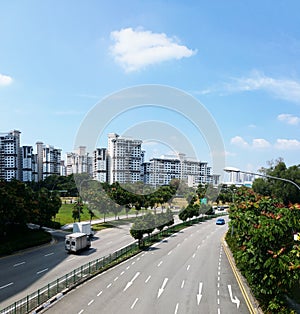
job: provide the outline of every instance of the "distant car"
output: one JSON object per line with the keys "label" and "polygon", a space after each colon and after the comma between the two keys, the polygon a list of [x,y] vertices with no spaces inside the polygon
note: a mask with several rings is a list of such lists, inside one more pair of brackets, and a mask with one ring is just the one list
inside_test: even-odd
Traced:
{"label": "distant car", "polygon": [[225,224],[225,220],[222,218],[218,218],[216,222],[216,225],[224,225]]}

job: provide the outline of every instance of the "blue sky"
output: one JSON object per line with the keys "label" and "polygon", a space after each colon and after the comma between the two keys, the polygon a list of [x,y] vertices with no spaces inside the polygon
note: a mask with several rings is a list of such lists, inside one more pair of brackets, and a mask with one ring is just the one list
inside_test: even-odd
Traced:
{"label": "blue sky", "polygon": [[[82,122],[94,106],[107,96],[123,89],[145,84],[165,85],[181,90],[197,99],[208,111],[215,121],[222,136],[225,148],[226,165],[254,171],[266,165],[267,161],[282,157],[288,166],[299,164],[300,142],[300,2],[296,0],[241,1],[237,0],[215,1],[68,1],[0,1],[0,131],[21,130],[21,145],[34,145],[38,140],[62,149],[63,153],[74,150],[74,140]],[[131,125],[147,120],[168,121],[172,115],[172,123],[187,136],[189,141],[197,148],[197,158],[211,162],[211,154],[205,140],[196,134],[182,118],[155,109],[151,112],[147,108],[134,112],[130,111],[119,116],[117,121],[109,121],[104,131],[125,134]],[[168,145],[152,145],[145,146],[149,156],[170,152]],[[106,139],[99,139],[99,146],[106,146]]]}

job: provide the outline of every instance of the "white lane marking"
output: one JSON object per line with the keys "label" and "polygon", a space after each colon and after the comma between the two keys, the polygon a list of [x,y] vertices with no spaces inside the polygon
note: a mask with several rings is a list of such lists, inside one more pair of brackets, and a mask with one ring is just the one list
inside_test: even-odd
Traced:
{"label": "white lane marking", "polygon": [[113,280],[116,281],[117,281],[119,277],[118,276]]}
{"label": "white lane marking", "polygon": [[201,301],[202,297],[202,292],[203,284],[201,281],[199,284],[199,288],[198,293],[196,297],[197,297],[197,304],[199,305]]}
{"label": "white lane marking", "polygon": [[220,299],[218,297],[217,302],[219,306],[220,303]]}
{"label": "white lane marking", "polygon": [[146,283],[150,280],[151,276],[150,274],[146,280],[145,279],[145,283]]}
{"label": "white lane marking", "polygon": [[89,307],[94,301],[94,299],[92,299],[88,304]]}
{"label": "white lane marking", "polygon": [[237,305],[237,309],[238,307],[239,309],[240,301],[235,295],[234,299],[232,293],[231,285],[228,285],[228,288],[230,296],[231,302],[236,304]]}
{"label": "white lane marking", "polygon": [[190,268],[190,265],[187,266],[187,272]]}
{"label": "white lane marking", "polygon": [[199,246],[198,244],[197,249],[200,249],[200,245]]}
{"label": "white lane marking", "polygon": [[121,277],[125,272],[126,271],[122,271],[120,274]]}
{"label": "white lane marking", "polygon": [[100,296],[103,292],[104,291],[100,291],[97,295],[98,296]]}
{"label": "white lane marking", "polygon": [[84,309],[83,309],[79,312],[78,313],[78,314],[82,314],[84,311]]}
{"label": "white lane marking", "polygon": [[15,284],[12,282],[10,283],[0,287],[0,290],[5,288],[9,286]]}
{"label": "white lane marking", "polygon": [[220,308],[218,308],[218,314],[222,313],[220,312]]}
{"label": "white lane marking", "polygon": [[160,261],[158,265],[156,266],[159,267],[160,267],[163,262],[164,261]]}
{"label": "white lane marking", "polygon": [[183,288],[185,283],[185,280],[183,280],[181,286],[181,288]]}
{"label": "white lane marking", "polygon": [[22,265],[26,263],[25,261],[18,263],[13,265],[13,267],[16,267]]}
{"label": "white lane marking", "polygon": [[173,250],[169,251],[167,255],[169,255],[173,252],[171,251]]}
{"label": "white lane marking", "polygon": [[131,267],[129,266],[127,266],[126,269],[127,270]]}
{"label": "white lane marking", "polygon": [[44,255],[46,257],[50,256],[54,254],[54,252],[49,253]]}
{"label": "white lane marking", "polygon": [[168,278],[165,278],[161,287],[160,289],[159,287],[157,298],[159,298],[163,292],[166,285],[168,281]]}
{"label": "white lane marking", "polygon": [[110,288],[112,284],[111,282],[110,284],[108,284],[106,288]]}
{"label": "white lane marking", "polygon": [[192,258],[195,258],[196,254],[195,252],[192,256]]}
{"label": "white lane marking", "polygon": [[48,270],[48,268],[46,268],[42,270],[37,272],[36,274],[40,274]]}
{"label": "white lane marking", "polygon": [[179,303],[177,303],[175,309],[174,314],[177,314],[179,305]]}
{"label": "white lane marking", "polygon": [[132,264],[133,266],[135,263],[135,261],[133,261]]}
{"label": "white lane marking", "polygon": [[131,308],[132,310],[135,306],[138,300],[138,299],[137,297],[131,306]]}
{"label": "white lane marking", "polygon": [[140,272],[137,272],[131,280],[132,281],[129,281],[123,291],[125,291],[132,285],[134,281],[140,274]]}
{"label": "white lane marking", "polygon": [[178,243],[177,246],[178,247],[182,244]]}
{"label": "white lane marking", "polygon": [[138,257],[137,260],[138,262],[140,259],[140,257]]}

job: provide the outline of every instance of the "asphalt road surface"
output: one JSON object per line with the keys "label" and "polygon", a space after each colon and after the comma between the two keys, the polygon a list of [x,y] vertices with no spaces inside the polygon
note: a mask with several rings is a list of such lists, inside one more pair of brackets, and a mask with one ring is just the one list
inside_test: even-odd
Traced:
{"label": "asphalt road surface", "polygon": [[221,240],[227,229],[227,224],[220,226],[215,224],[215,219],[189,227],[175,234],[161,242],[154,245],[148,250],[97,276],[68,293],[61,299],[44,310],[49,313],[72,313],[76,314],[97,313],[145,313],[182,314],[191,313],[220,314],[249,313],[244,299],[223,249]]}
{"label": "asphalt road surface", "polygon": [[68,254],[64,247],[64,241],[65,233],[58,231],[52,231],[53,236],[57,241],[53,244],[40,247],[24,251],[14,255],[0,258],[0,309],[4,308],[12,304],[16,301],[34,292],[76,268],[88,262],[107,255],[129,244],[134,240],[129,233],[129,224],[125,224],[115,228],[102,230],[96,234],[93,240],[91,249],[82,252],[76,255]]}

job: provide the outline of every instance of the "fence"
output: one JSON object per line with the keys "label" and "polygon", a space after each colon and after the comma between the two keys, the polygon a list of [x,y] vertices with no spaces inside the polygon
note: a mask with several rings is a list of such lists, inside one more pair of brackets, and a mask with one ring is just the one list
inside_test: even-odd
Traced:
{"label": "fence", "polygon": [[[0,314],[26,314],[36,309],[43,304],[51,303],[51,299],[57,299],[61,296],[65,290],[75,286],[98,272],[102,271],[113,263],[117,263],[119,259],[123,259],[136,253],[140,250],[138,243],[135,242],[127,246],[106,256],[87,263],[75,269],[71,272],[59,278],[33,293],[5,308],[0,311]],[[174,225],[165,230],[152,234],[143,238],[143,245],[148,246],[171,234],[172,234],[185,227],[216,216],[212,215],[213,216],[196,218],[185,222]]]}

